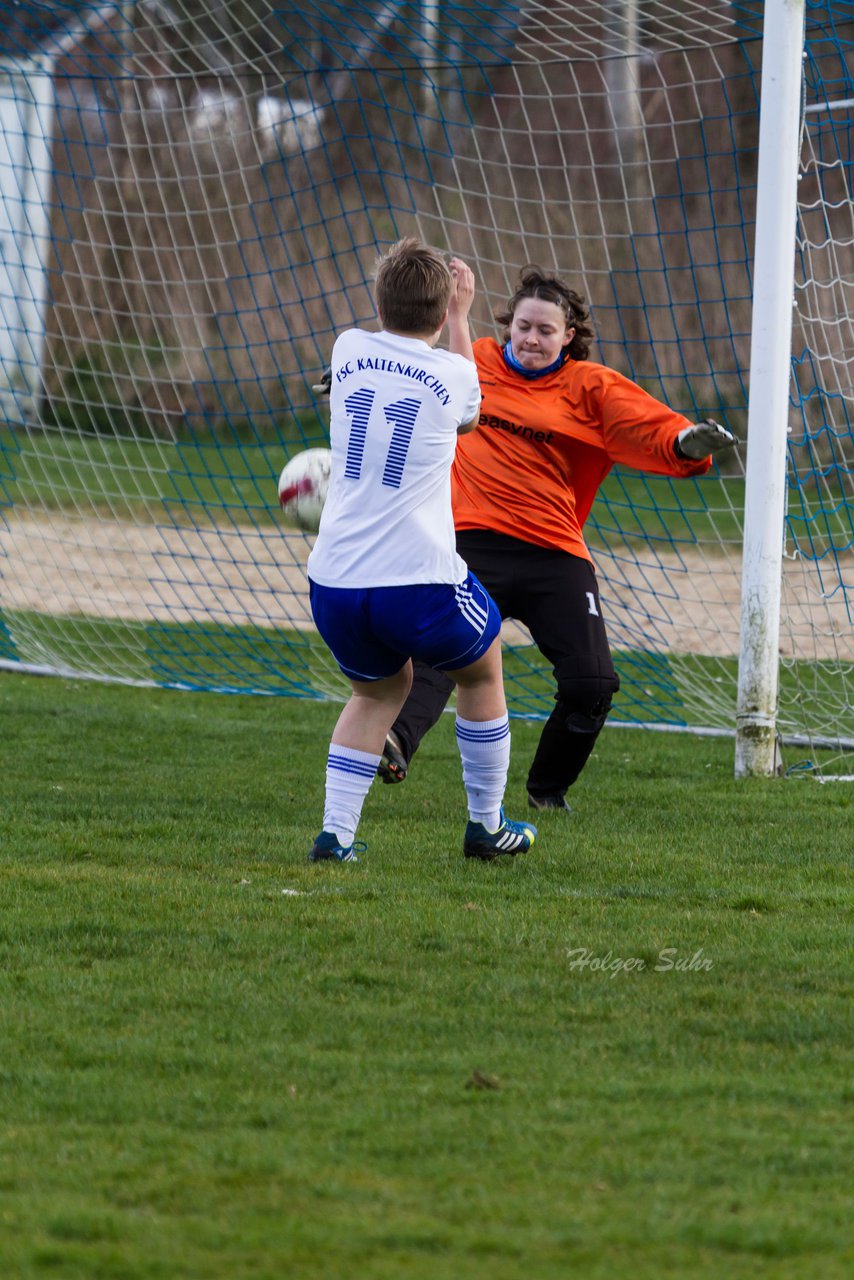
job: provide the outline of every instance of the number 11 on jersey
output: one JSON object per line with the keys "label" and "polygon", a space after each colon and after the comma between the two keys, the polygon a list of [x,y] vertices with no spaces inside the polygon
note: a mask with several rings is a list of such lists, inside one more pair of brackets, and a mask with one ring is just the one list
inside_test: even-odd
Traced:
{"label": "number 11 on jersey", "polygon": [[[382,485],[393,488],[400,488],[407,456],[415,424],[421,405],[419,399],[405,398],[382,407],[387,424],[393,428],[382,476]],[[344,402],[345,409],[351,420],[351,430],[347,448],[344,476],[350,479],[359,479],[367,440],[369,423],[374,405],[375,392],[368,388],[362,388],[347,397]]]}

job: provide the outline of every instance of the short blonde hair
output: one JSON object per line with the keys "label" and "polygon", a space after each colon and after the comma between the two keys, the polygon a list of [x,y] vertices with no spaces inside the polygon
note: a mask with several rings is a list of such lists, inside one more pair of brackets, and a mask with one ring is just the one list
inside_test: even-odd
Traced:
{"label": "short blonde hair", "polygon": [[437,251],[413,237],[406,237],[393,245],[378,259],[375,272],[375,296],[377,308],[384,327],[408,334],[432,334],[442,327],[453,290],[453,278],[444,257]]}

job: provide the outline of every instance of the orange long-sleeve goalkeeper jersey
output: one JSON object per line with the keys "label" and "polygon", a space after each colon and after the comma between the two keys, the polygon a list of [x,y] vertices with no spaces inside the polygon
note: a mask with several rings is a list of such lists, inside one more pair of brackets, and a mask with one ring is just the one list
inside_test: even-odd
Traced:
{"label": "orange long-sleeve goalkeeper jersey", "polygon": [[458,440],[452,474],[454,518],[456,529],[491,529],[537,545],[559,548],[590,560],[582,531],[599,486],[615,463],[662,475],[685,476],[705,474],[712,460],[680,460],[673,451],[677,434],[691,422],[664,405],[620,373],[596,363],[568,360],[555,372],[530,381],[507,367],[499,344],[489,337],[475,342],[474,349],[483,397],[478,427]]}

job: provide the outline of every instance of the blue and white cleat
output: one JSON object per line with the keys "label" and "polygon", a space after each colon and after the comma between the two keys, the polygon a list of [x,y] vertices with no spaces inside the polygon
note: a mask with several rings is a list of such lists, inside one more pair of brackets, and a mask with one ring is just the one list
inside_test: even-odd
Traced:
{"label": "blue and white cleat", "polygon": [[308,861],[313,862],[329,861],[346,862],[360,862],[355,850],[364,851],[368,846],[363,842],[355,842],[349,846],[345,847],[340,844],[337,835],[323,830],[316,839],[308,855]]}
{"label": "blue and white cleat", "polygon": [[533,824],[525,822],[517,822],[506,819],[502,808],[501,813],[501,824],[495,832],[489,832],[483,824],[469,820],[464,839],[464,855],[468,858],[475,858],[486,861],[493,860],[501,855],[513,856],[528,852],[536,840],[537,829]]}

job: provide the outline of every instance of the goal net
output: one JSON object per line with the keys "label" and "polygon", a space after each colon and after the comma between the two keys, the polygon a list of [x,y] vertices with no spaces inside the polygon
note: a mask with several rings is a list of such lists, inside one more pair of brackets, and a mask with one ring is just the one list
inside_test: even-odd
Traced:
{"label": "goal net", "polygon": [[[0,0],[0,660],[5,666],[200,689],[339,699],[347,687],[311,626],[304,569],[310,538],[283,525],[276,503],[276,476],[290,455],[327,442],[326,411],[311,393],[340,329],[373,321],[370,275],[378,249],[410,232],[468,259],[479,281],[474,330],[489,335],[524,263],[556,267],[589,301],[597,337],[591,357],[618,368],[690,418],[717,417],[744,439],[747,412],[762,4],[721,0],[509,0],[403,3],[393,0],[120,0]],[[780,717],[790,767],[826,768],[854,745],[852,593],[852,276],[851,159],[853,2],[809,3],[792,382]],[[674,481],[616,470],[608,479],[586,525],[622,686],[612,719],[637,724],[731,732],[735,719],[744,477],[738,450],[705,479]],[[551,676],[524,631],[505,626],[507,687],[512,713],[540,718],[551,711]]]}

